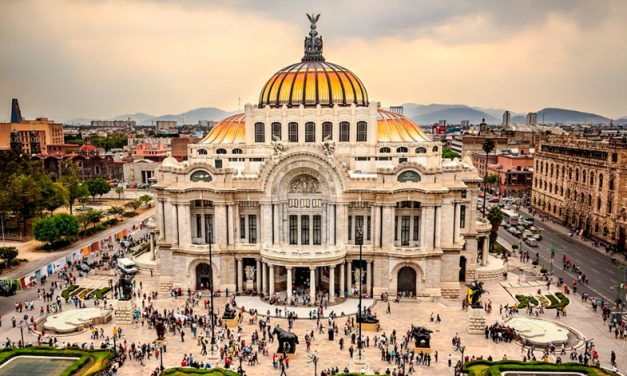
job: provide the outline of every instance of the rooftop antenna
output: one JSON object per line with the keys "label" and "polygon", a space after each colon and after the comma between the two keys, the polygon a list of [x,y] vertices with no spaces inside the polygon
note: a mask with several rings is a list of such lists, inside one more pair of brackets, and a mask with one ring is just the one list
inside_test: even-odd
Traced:
{"label": "rooftop antenna", "polygon": [[238,96],[238,112],[241,112],[241,97]]}

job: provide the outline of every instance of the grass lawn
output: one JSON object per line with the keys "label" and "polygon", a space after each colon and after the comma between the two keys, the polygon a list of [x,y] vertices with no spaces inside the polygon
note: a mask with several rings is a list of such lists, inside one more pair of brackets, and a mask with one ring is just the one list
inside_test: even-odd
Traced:
{"label": "grass lawn", "polygon": [[77,360],[61,374],[61,376],[78,375],[85,376],[94,375],[108,367],[113,358],[113,353],[106,350],[96,350],[92,351],[75,348],[67,349],[58,349],[46,346],[41,346],[37,347],[29,347],[21,349],[15,348],[8,348],[0,350],[0,365],[13,357],[22,355],[37,356],[62,357],[76,357],[80,358]]}
{"label": "grass lawn", "polygon": [[560,371],[565,372],[578,372],[584,375],[593,376],[611,376],[617,374],[598,368],[585,366],[575,363],[570,363],[558,364],[539,362],[525,362],[513,360],[508,360],[496,362],[492,362],[485,360],[476,360],[464,364],[463,372],[471,376],[500,376],[502,371],[541,371],[556,372]]}

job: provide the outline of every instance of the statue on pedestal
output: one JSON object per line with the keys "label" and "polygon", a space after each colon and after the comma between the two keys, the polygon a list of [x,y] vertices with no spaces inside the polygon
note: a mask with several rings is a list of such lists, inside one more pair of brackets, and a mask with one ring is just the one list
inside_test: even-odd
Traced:
{"label": "statue on pedestal", "polygon": [[468,291],[467,295],[468,303],[472,308],[483,308],[480,299],[482,294],[487,292],[483,287],[483,282],[482,282],[476,280],[466,285],[468,287]]}
{"label": "statue on pedestal", "polygon": [[230,320],[235,318],[236,312],[234,308],[231,308],[230,304],[228,302],[225,306],[224,312],[222,316],[223,319],[228,319]]}
{"label": "statue on pedestal", "polygon": [[127,301],[132,299],[133,291],[133,283],[132,285],[133,276],[127,275],[121,275],[118,282],[119,290],[119,300]]}
{"label": "statue on pedestal", "polygon": [[412,324],[410,336],[414,339],[415,347],[420,348],[430,348],[430,335],[433,331],[421,326],[414,327]]}
{"label": "statue on pedestal", "polygon": [[277,341],[278,339],[279,346],[277,350],[277,354],[286,353],[291,353],[293,354],[296,350],[296,344],[299,343],[297,335],[293,333],[285,331],[277,325],[274,329],[272,333],[277,336]]}

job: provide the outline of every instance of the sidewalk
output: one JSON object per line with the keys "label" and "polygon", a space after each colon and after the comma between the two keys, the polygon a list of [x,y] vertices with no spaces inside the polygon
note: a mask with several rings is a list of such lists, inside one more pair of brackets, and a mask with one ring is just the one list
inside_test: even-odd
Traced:
{"label": "sidewalk", "polygon": [[[540,220],[538,216],[531,215],[527,209],[521,207],[521,208],[517,210],[520,213],[538,220],[545,226],[556,232],[560,233],[563,235],[571,237],[572,240],[576,242],[580,245],[589,249],[594,250],[601,254],[605,255],[609,257],[604,247],[600,246],[594,246],[590,241],[586,241],[582,239],[578,236],[573,235],[572,238],[570,235],[571,233],[569,229],[565,227],[560,224],[553,222],[552,218],[546,221],[544,220]],[[627,263],[627,256],[624,254],[614,253],[612,256],[616,258],[617,261],[623,263],[623,264]]]}

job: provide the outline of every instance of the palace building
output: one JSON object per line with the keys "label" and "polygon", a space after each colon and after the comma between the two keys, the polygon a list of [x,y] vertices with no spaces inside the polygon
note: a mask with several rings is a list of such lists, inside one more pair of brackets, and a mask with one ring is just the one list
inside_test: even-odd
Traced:
{"label": "palace building", "polygon": [[[487,260],[489,226],[485,220],[477,218],[476,204],[481,180],[468,157],[463,160],[442,160],[442,143],[431,141],[413,121],[396,112],[384,110],[379,103],[370,100],[364,83],[350,70],[327,61],[322,54],[322,40],[312,16],[311,30],[305,40],[305,54],[301,61],[276,71],[261,89],[258,104],[245,104],[244,111],[220,121],[202,141],[188,145],[188,161],[180,162],[169,156],[156,171],[157,219],[156,227],[161,290],[174,287],[201,289],[213,282],[214,289],[290,297],[297,290],[314,300],[326,293],[330,302],[355,292],[361,267],[365,294],[378,298],[382,294],[432,298],[460,296],[460,281],[474,278],[476,267]],[[363,259],[359,258],[359,239],[363,239]],[[209,242],[211,246],[213,264],[209,265]]]}

